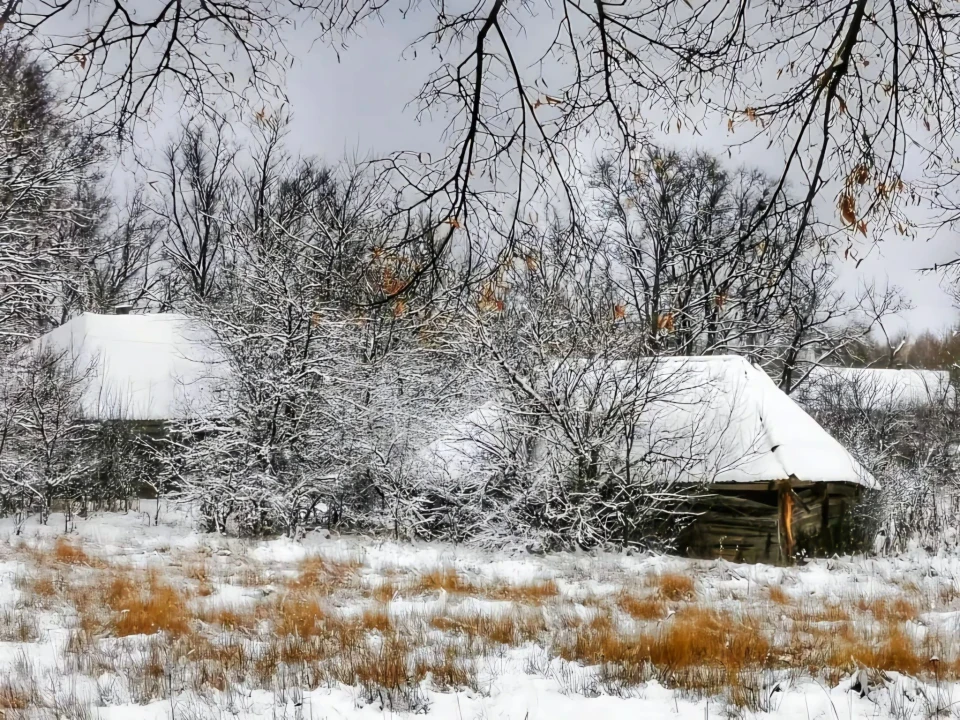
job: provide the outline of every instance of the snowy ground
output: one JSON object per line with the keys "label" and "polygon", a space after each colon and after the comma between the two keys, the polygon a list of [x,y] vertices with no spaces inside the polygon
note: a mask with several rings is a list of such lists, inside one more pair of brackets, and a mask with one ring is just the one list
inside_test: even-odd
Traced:
{"label": "snowy ground", "polygon": [[18,535],[11,519],[0,525],[0,717],[139,719],[168,718],[368,718],[409,716],[526,720],[751,717],[811,719],[960,717],[960,558],[917,553],[893,559],[848,558],[819,561],[794,569],[692,561],[658,556],[489,554],[466,548],[313,535],[300,544],[283,539],[251,542],[194,533],[190,518],[164,508],[159,528],[150,524],[151,507],[144,512],[100,515],[78,522],[65,537],[62,516],[53,516],[45,527],[29,521]]}

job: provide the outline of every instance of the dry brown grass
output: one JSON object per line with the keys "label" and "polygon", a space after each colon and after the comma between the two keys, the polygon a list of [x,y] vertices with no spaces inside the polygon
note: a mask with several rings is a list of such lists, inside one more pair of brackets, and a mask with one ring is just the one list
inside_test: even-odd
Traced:
{"label": "dry brown grass", "polygon": [[856,606],[863,613],[870,613],[879,622],[884,622],[890,620],[904,621],[917,619],[918,609],[914,603],[901,596],[892,598],[886,597],[874,597],[862,596],[857,599]]}
{"label": "dry brown grass", "polygon": [[51,556],[54,561],[62,564],[71,565],[78,565],[96,568],[101,568],[105,564],[98,558],[92,557],[80,546],[72,543],[63,537],[59,537],[56,541],[51,551]]}
{"label": "dry brown grass", "polygon": [[942,605],[950,606],[960,598],[960,587],[953,582],[948,582],[939,586],[937,593],[937,598]]}
{"label": "dry brown grass", "polygon": [[65,580],[60,572],[40,571],[40,574],[20,574],[15,579],[15,586],[23,593],[18,603],[21,607],[50,607],[58,603],[61,594],[65,589]]}
{"label": "dry brown grass", "polygon": [[398,583],[392,578],[387,578],[367,588],[365,594],[379,602],[389,602],[399,593],[414,596],[442,592],[526,604],[539,605],[549,600],[559,597],[560,593],[557,583],[551,579],[536,580],[528,582],[514,583],[499,581],[484,582],[471,580],[449,565],[426,570],[404,582]]}
{"label": "dry brown grass", "polygon": [[789,595],[779,586],[771,586],[768,590],[768,596],[771,602],[780,605],[787,605],[790,601]]}
{"label": "dry brown grass", "polygon": [[40,636],[40,631],[37,614],[16,608],[4,607],[0,612],[0,641],[25,643],[37,641]]}
{"label": "dry brown grass", "polygon": [[527,604],[540,604],[559,595],[559,589],[555,581],[550,579],[515,584],[509,583],[497,583],[490,587],[480,586],[479,590],[488,598]]}
{"label": "dry brown grass", "polygon": [[388,603],[396,597],[400,587],[390,580],[385,580],[371,587],[368,594],[375,600],[380,603]]}
{"label": "dry brown grass", "polygon": [[[274,632],[286,645],[280,648],[281,652],[310,653],[320,652],[309,644],[319,641],[324,645],[322,656],[356,646],[363,640],[365,632],[378,629],[389,628],[391,621],[389,617],[376,611],[353,617],[347,617],[327,609],[314,599],[291,596],[283,598],[267,611],[271,620]],[[308,644],[300,646],[289,638],[307,640]]]}
{"label": "dry brown grass", "polygon": [[365,609],[360,617],[359,622],[361,628],[366,631],[374,631],[384,633],[390,631],[393,627],[393,622],[386,608],[381,606]]}
{"label": "dry brown grass", "polygon": [[180,591],[164,582],[155,574],[148,574],[146,578],[133,578],[126,574],[116,574],[104,585],[102,599],[113,613],[108,623],[108,631],[117,637],[165,632],[173,636],[185,635],[189,630],[191,617],[186,596]]}
{"label": "dry brown grass", "polygon": [[915,644],[897,624],[887,623],[878,636],[856,635],[849,633],[828,639],[829,655],[825,658],[827,666],[843,670],[852,670],[864,668],[898,672],[916,676],[929,667],[929,663],[924,661],[918,653]]}
{"label": "dry brown grass", "polygon": [[185,578],[195,580],[202,583],[208,583],[211,579],[210,571],[206,562],[202,560],[198,562],[188,563],[183,566],[182,573]]}
{"label": "dry brown grass", "polygon": [[230,582],[246,587],[262,587],[270,583],[272,578],[263,568],[258,565],[252,564],[245,564],[236,575],[231,578]]}
{"label": "dry brown grass", "polygon": [[373,650],[368,646],[363,647],[350,657],[349,670],[358,683],[364,686],[394,690],[402,689],[409,684],[419,683],[425,677],[425,668],[418,668],[409,661],[413,647],[401,634],[388,634]]}
{"label": "dry brown grass", "polygon": [[464,594],[476,592],[477,587],[458,573],[455,568],[449,567],[431,569],[418,576],[413,584],[408,588],[414,593],[423,594],[442,590],[449,593],[459,593]]}
{"label": "dry brown grass", "polygon": [[617,604],[620,609],[636,620],[649,621],[665,617],[667,610],[666,604],[661,596],[655,595],[640,596],[626,592],[621,592],[617,597]]}
{"label": "dry brown grass", "polygon": [[[28,556],[38,564],[14,579],[24,598],[18,608],[0,612],[0,640],[31,642],[37,639],[36,615],[23,608],[53,606],[70,620],[66,667],[90,675],[121,674],[129,679],[133,698],[145,702],[169,695],[169,667],[181,668],[180,682],[191,691],[228,693],[239,685],[278,691],[342,682],[360,687],[361,696],[397,710],[422,709],[421,681],[443,691],[478,686],[476,668],[481,659],[502,656],[506,648],[535,643],[554,656],[596,668],[589,676],[607,692],[618,693],[650,679],[695,695],[720,695],[736,707],[757,709],[763,694],[762,674],[773,669],[801,672],[831,681],[856,668],[870,668],[949,680],[960,676],[960,640],[936,636],[935,626],[916,636],[909,632],[922,607],[955,602],[954,585],[900,586],[894,594],[847,596],[842,603],[773,586],[743,593],[739,605],[722,595],[715,606],[703,601],[693,576],[672,572],[646,577],[644,587],[630,587],[601,597],[564,595],[553,579],[514,584],[470,576],[443,565],[417,575],[360,575],[358,562],[311,554],[292,571],[275,568],[276,585],[258,601],[234,606],[198,598],[214,595],[213,576],[252,587],[264,587],[272,578],[258,564],[246,562],[227,571],[208,557],[191,556],[169,574],[110,568],[79,547],[64,541]],[[400,614],[388,604],[399,594],[408,597],[442,592],[451,594],[444,613]],[[498,612],[475,609],[467,597],[505,601]],[[148,636],[119,642],[108,637]],[[67,609],[76,608],[75,623]]]}
{"label": "dry brown grass", "polygon": [[462,646],[454,644],[448,644],[441,647],[432,647],[427,656],[418,658],[416,664],[415,675],[424,675],[428,676],[433,686],[439,691],[453,691],[467,687],[475,690],[479,689],[473,659],[464,650]]}
{"label": "dry brown grass", "polygon": [[259,620],[256,607],[217,606],[205,608],[195,614],[198,619],[210,625],[216,625],[226,630],[233,631],[241,630],[246,631],[252,631],[257,627]]}
{"label": "dry brown grass", "polygon": [[[20,711],[25,710],[34,705],[34,694],[31,689],[26,683],[13,681],[8,679],[5,679],[0,682],[0,710],[7,711]],[[7,713],[5,711],[0,717],[6,717]]]}
{"label": "dry brown grass", "polygon": [[764,665],[770,654],[770,643],[764,632],[761,619],[751,616],[734,616],[729,613],[698,607],[694,607],[678,612],[673,622],[669,624],[663,632],[650,643],[650,661],[656,666],[691,667],[701,664],[713,664],[727,668],[740,668]]}
{"label": "dry brown grass", "polygon": [[573,631],[556,637],[553,651],[566,660],[600,666],[599,680],[613,693],[654,678],[664,685],[701,695],[725,695],[731,703],[740,707],[755,708],[760,700],[759,689],[752,679],[760,670],[771,665],[770,645],[760,621],[750,616],[739,617],[701,607],[690,607],[682,610],[657,631],[634,634],[626,633],[607,615],[601,614]]}
{"label": "dry brown grass", "polygon": [[581,623],[572,622],[573,628],[570,632],[554,638],[553,650],[560,657],[569,661],[577,661],[587,665],[595,665],[603,663],[642,663],[646,648],[640,641],[640,637],[622,633],[617,627],[609,614],[600,612],[588,621]]}
{"label": "dry brown grass", "polygon": [[691,601],[696,598],[696,585],[694,579],[686,575],[675,573],[664,573],[650,576],[647,581],[649,586],[655,588],[657,593],[664,599],[670,602]]}
{"label": "dry brown grass", "polygon": [[822,603],[818,601],[804,600],[788,610],[788,615],[797,623],[805,627],[812,623],[845,623],[851,620],[850,614],[843,605],[831,602]]}
{"label": "dry brown grass", "polygon": [[275,632],[280,635],[292,635],[302,637],[308,637],[320,634],[324,623],[327,618],[327,613],[317,600],[287,596],[274,605],[272,614]]}
{"label": "dry brown grass", "polygon": [[471,644],[479,644],[483,649],[501,645],[514,646],[536,641],[547,631],[546,621],[541,611],[516,608],[495,613],[459,611],[454,613],[441,615],[430,618],[430,625],[435,628],[452,634],[463,634]]}
{"label": "dry brown grass", "polygon": [[352,560],[336,560],[317,555],[310,555],[300,562],[296,577],[287,581],[286,585],[290,590],[326,594],[330,594],[338,590],[349,586],[360,566],[359,562]]}
{"label": "dry brown grass", "polygon": [[133,700],[139,704],[145,704],[163,697],[168,691],[167,672],[168,662],[173,656],[165,644],[152,639],[146,646],[145,651],[132,655],[125,663],[123,668]]}

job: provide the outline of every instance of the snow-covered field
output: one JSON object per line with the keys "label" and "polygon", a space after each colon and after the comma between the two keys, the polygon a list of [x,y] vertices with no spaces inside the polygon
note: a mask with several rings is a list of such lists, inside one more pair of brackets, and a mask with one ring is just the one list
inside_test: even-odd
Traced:
{"label": "snow-covered field", "polygon": [[906,557],[883,559],[848,558],[819,561],[791,569],[624,554],[495,554],[439,544],[410,544],[315,533],[299,544],[285,539],[248,541],[194,533],[191,518],[162,507],[159,527],[151,524],[152,507],[142,511],[81,518],[68,536],[57,514],[44,527],[30,520],[18,535],[11,519],[0,526],[0,717],[155,719],[160,718],[364,718],[408,716],[526,720],[749,717],[804,719],[960,717],[960,556],[929,556],[920,549]]}

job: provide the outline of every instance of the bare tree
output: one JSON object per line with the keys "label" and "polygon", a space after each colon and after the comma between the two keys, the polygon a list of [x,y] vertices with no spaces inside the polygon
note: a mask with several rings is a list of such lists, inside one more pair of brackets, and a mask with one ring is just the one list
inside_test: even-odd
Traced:
{"label": "bare tree", "polygon": [[126,201],[104,210],[105,216],[89,234],[82,244],[82,261],[75,270],[74,277],[65,291],[66,296],[62,321],[79,312],[87,311],[109,313],[122,304],[131,308],[153,302],[159,277],[156,266],[161,223],[144,201],[144,189],[138,187]]}
{"label": "bare tree", "polygon": [[90,260],[85,239],[100,220],[101,200],[96,193],[80,191],[87,184],[96,185],[95,165],[103,158],[101,146],[62,115],[51,90],[44,80],[43,69],[18,50],[7,48],[0,52],[0,85],[4,89],[0,101],[0,343],[5,351],[62,322],[84,264]]}
{"label": "bare tree", "polygon": [[[746,355],[766,368],[789,393],[826,354],[866,335],[886,318],[904,308],[896,290],[863,286],[853,297],[837,290],[833,255],[827,242],[809,229],[799,247],[795,241],[796,227],[803,221],[795,200],[788,195],[777,199],[774,180],[750,168],[729,169],[708,153],[682,153],[651,147],[646,157],[629,168],[610,160],[600,162],[592,178],[595,232],[600,234],[614,265],[610,274],[617,287],[617,312],[627,324],[636,325],[640,352],[688,355],[735,353]],[[747,239],[743,229],[754,224],[758,215],[767,212],[770,217]],[[863,321],[855,326],[848,321],[854,318]]]}
{"label": "bare tree", "polygon": [[[438,64],[417,98],[421,112],[449,116],[447,151],[438,159],[400,152],[388,163],[412,193],[411,203],[433,202],[440,222],[449,219],[468,242],[483,244],[483,234],[498,229],[509,244],[527,217],[525,201],[557,188],[572,213],[579,209],[577,186],[578,139],[602,140],[628,160],[644,147],[655,130],[699,132],[707,125],[726,125],[753,148],[777,143],[785,159],[766,205],[742,230],[747,238],[762,229],[785,197],[789,181],[802,181],[792,244],[799,249],[810,226],[817,196],[833,197],[840,226],[865,234],[909,229],[908,204],[923,197],[947,211],[938,222],[955,220],[955,172],[951,166],[956,135],[958,67],[951,51],[960,33],[960,16],[936,0],[868,4],[865,0],[809,0],[761,6],[715,0],[681,6],[674,1],[511,5],[500,0],[489,0],[457,8],[435,3],[404,7],[401,17],[412,24],[412,51],[435,52]],[[60,69],[75,74],[74,97],[94,114],[106,111],[111,127],[125,133],[137,117],[147,116],[167,86],[205,105],[244,88],[271,92],[287,59],[281,29],[311,19],[318,37],[331,40],[356,32],[389,10],[389,3],[360,0],[208,2],[177,0],[134,14],[126,5],[70,0],[54,4],[8,0],[0,17],[11,39],[35,41]],[[88,27],[73,34],[55,33],[54,23],[68,15],[90,18]],[[924,168],[911,177],[908,167]]]}
{"label": "bare tree", "polygon": [[278,529],[294,536],[315,523],[359,523],[368,507],[383,507],[388,491],[403,484],[406,465],[414,447],[424,444],[431,424],[417,411],[431,406],[426,387],[444,388],[443,375],[430,371],[437,353],[417,347],[423,325],[416,296],[392,291],[415,261],[415,256],[394,257],[383,253],[381,241],[395,230],[378,210],[378,189],[359,173],[329,168],[287,156],[282,147],[283,124],[264,123],[253,166],[238,178],[221,219],[230,262],[223,272],[222,295],[216,302],[194,302],[190,307],[204,320],[230,372],[224,417],[206,419],[214,430],[197,442],[185,443],[177,459],[178,497],[200,503],[210,527],[255,533]]}
{"label": "bare tree", "polygon": [[87,475],[92,459],[85,453],[88,428],[81,414],[79,398],[90,369],[78,367],[67,357],[42,350],[37,353],[20,354],[4,361],[4,382],[0,391],[0,501],[5,512],[17,514],[21,524],[26,515],[37,512],[45,523],[54,500],[70,495]]}
{"label": "bare tree", "polygon": [[168,146],[165,152],[165,166],[157,171],[162,180],[162,203],[156,212],[166,231],[162,247],[163,258],[168,265],[168,275],[174,294],[185,295],[189,301],[210,302],[216,300],[220,278],[225,262],[225,205],[234,189],[230,186],[236,182],[234,162],[237,150],[231,145],[223,120],[186,126],[179,138]]}
{"label": "bare tree", "polygon": [[481,381],[485,402],[424,450],[425,477],[418,502],[408,502],[406,521],[421,534],[498,544],[523,539],[549,547],[650,544],[669,543],[684,523],[683,502],[691,488],[683,474],[698,462],[704,466],[701,481],[708,477],[697,417],[671,428],[669,448],[643,418],[685,383],[682,372],[657,373],[658,359],[643,352],[646,331],[625,323],[604,245],[558,222],[542,233],[529,233],[523,240],[523,255],[504,257],[499,271],[463,309],[455,341],[465,363]]}

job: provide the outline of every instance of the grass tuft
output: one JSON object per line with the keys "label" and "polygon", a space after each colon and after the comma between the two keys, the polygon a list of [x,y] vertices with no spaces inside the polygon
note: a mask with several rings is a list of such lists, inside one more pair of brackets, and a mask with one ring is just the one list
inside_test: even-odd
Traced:
{"label": "grass tuft", "polygon": [[686,575],[675,573],[664,573],[651,576],[648,582],[664,600],[673,602],[686,601],[693,601],[696,597],[696,587],[694,579]]}
{"label": "grass tuft", "polygon": [[[559,589],[555,581],[551,579],[543,580],[516,584],[504,583],[499,583],[488,589],[484,593],[488,598],[527,604],[538,605],[549,599],[559,596]],[[484,588],[480,587],[482,593]]]}
{"label": "grass tuft", "polygon": [[360,565],[355,561],[349,560],[345,561],[329,559],[319,555],[309,555],[299,565],[299,570],[297,576],[286,583],[288,589],[296,591],[303,591],[324,594],[330,594],[349,585]]}
{"label": "grass tuft", "polygon": [[190,614],[187,605],[187,599],[183,593],[160,580],[155,574],[151,574],[142,582],[135,582],[128,574],[118,574],[113,577],[106,586],[103,598],[106,604],[114,613],[108,626],[111,633],[118,637],[137,635],[151,635],[161,631],[176,636],[185,635],[189,630]]}
{"label": "grass tuft", "polygon": [[646,621],[664,618],[668,609],[661,595],[645,596],[639,596],[626,592],[621,592],[617,597],[617,604],[620,609],[634,619]]}
{"label": "grass tuft", "polygon": [[54,561],[68,565],[78,565],[92,567],[103,567],[103,563],[98,559],[90,556],[78,545],[72,543],[65,538],[61,537],[56,540],[51,553],[51,555]]}
{"label": "grass tuft", "polygon": [[[34,704],[34,694],[28,686],[24,683],[20,683],[7,679],[5,679],[0,682],[0,710],[7,711],[21,711],[26,710]],[[6,717],[5,711],[1,717]]]}
{"label": "grass tuft", "polygon": [[424,593],[443,591],[450,593],[473,593],[476,589],[475,585],[464,578],[453,567],[444,567],[430,570],[420,575],[415,584],[411,589],[415,592]]}
{"label": "grass tuft", "polygon": [[779,586],[771,586],[768,590],[768,596],[771,602],[780,605],[787,605],[790,601],[789,595]]}

